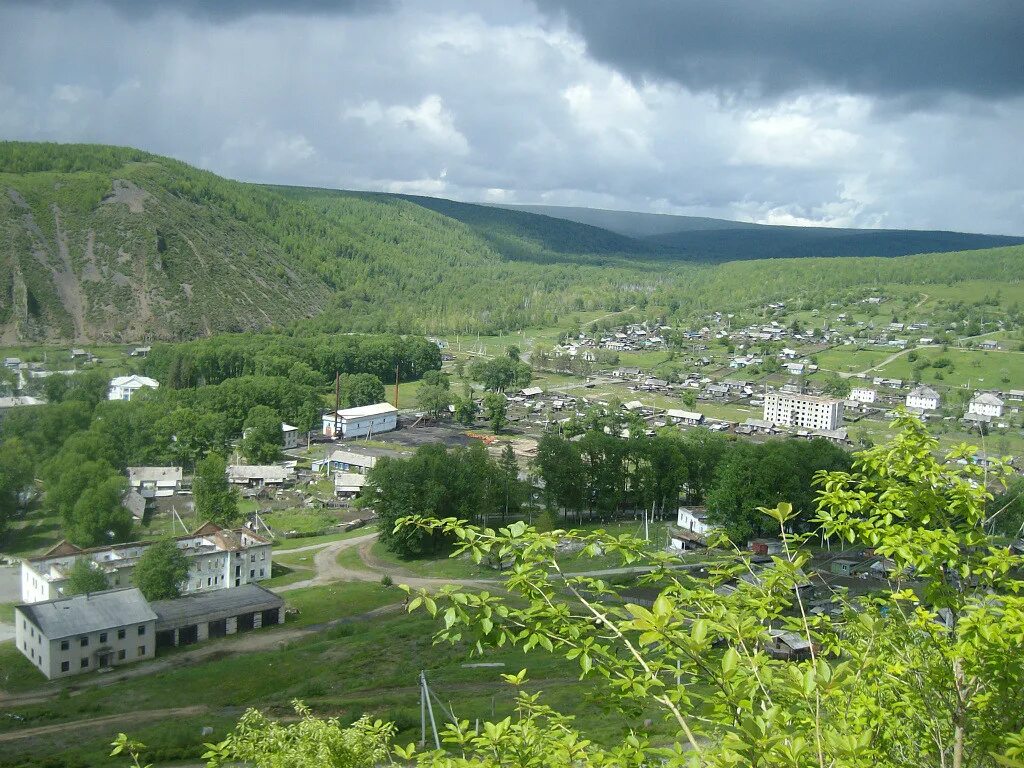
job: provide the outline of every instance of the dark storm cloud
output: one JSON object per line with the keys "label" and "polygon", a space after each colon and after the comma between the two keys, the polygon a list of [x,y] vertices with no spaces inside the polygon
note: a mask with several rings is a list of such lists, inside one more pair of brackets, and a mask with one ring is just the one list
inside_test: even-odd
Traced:
{"label": "dark storm cloud", "polygon": [[586,40],[590,54],[634,76],[674,80],[689,88],[756,97],[773,97],[810,88],[829,88],[839,91],[915,100],[948,93],[993,98],[1024,94],[1024,2],[1014,0],[730,0],[721,3],[698,0],[537,0],[540,8],[556,16],[562,14]]}
{"label": "dark storm cloud", "polygon": [[[324,15],[385,12],[394,5],[390,0],[101,0],[102,4],[129,18],[145,18],[161,13],[179,13],[195,18],[213,21],[226,21],[259,14],[306,15]],[[53,10],[59,10],[83,3],[87,0],[13,0],[17,3]]]}

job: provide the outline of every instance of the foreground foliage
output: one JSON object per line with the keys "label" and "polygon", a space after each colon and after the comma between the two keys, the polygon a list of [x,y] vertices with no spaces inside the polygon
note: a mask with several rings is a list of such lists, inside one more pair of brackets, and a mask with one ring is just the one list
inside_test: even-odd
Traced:
{"label": "foreground foliage", "polygon": [[[788,534],[794,509],[787,502],[761,511],[777,523],[785,552],[764,564],[737,550],[700,574],[683,568],[667,553],[650,554],[635,537],[573,531],[539,532],[520,521],[499,529],[467,526],[455,517],[399,519],[395,529],[450,535],[459,542],[454,554],[469,553],[475,560],[514,558],[501,595],[445,587],[434,593],[410,590],[409,610],[424,609],[442,622],[435,639],[482,653],[489,648],[510,646],[558,655],[578,663],[581,676],[602,680],[606,701],[632,723],[658,710],[677,733],[668,743],[651,743],[637,730],[610,749],[589,741],[578,723],[544,705],[540,693],[521,691],[513,715],[477,728],[466,721],[445,726],[442,750],[420,751],[413,745],[393,750],[398,764],[435,768],[530,766],[669,766],[826,768],[1020,766],[1024,749],[1024,658],[1024,600],[1019,596],[1021,559],[984,537],[985,507],[990,498],[980,467],[960,461],[975,450],[967,445],[937,459],[936,444],[918,421],[901,416],[893,442],[859,453],[851,469],[818,473],[817,535],[867,548],[892,562],[890,584],[875,593],[853,598],[838,588],[822,611],[812,610],[805,593],[808,534]],[[337,721],[316,719],[300,709],[302,724],[284,727],[250,711],[229,739],[206,754],[213,767],[238,758],[257,766],[308,765],[374,766],[384,763],[382,753],[358,762],[333,761],[330,750],[347,733]],[[555,548],[568,539],[584,546],[583,554],[616,553],[625,565],[645,566],[651,601],[628,602],[600,578],[562,574]],[[807,641],[799,660],[787,661],[773,653],[778,629],[795,648]],[[526,670],[503,678],[514,686],[526,683]],[[999,479],[1006,471],[989,466],[989,479]],[[385,726],[373,724],[374,734],[386,741]],[[318,754],[319,763],[300,762]]]}

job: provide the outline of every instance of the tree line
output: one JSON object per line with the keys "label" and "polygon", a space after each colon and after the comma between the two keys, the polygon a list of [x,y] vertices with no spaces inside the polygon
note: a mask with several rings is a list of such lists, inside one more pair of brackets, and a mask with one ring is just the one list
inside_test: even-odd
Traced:
{"label": "tree line", "polygon": [[301,379],[310,385],[323,387],[333,383],[336,373],[372,375],[383,381],[393,381],[397,372],[402,380],[418,379],[427,371],[441,369],[441,356],[437,345],[421,337],[406,337],[391,335],[338,335],[318,334],[301,336],[267,333],[263,334],[225,334],[187,342],[156,344],[143,362],[142,371],[170,388],[179,389],[219,383],[231,378],[246,376],[269,376]]}

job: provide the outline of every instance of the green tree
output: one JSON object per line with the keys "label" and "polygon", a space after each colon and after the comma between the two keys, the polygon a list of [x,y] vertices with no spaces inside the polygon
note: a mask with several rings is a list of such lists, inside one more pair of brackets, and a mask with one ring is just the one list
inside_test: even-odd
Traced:
{"label": "green tree", "polygon": [[325,720],[315,717],[307,706],[296,700],[291,703],[298,717],[297,722],[286,723],[271,719],[258,710],[251,709],[244,713],[234,730],[222,742],[206,745],[207,751],[203,756],[209,768],[242,764],[273,768],[375,768],[390,763],[390,742],[396,731],[393,725],[363,717],[344,727],[336,717]]}
{"label": "green tree", "polygon": [[268,464],[274,462],[280,457],[281,447],[283,443],[282,422],[280,415],[269,406],[259,405],[252,408],[249,412],[245,422],[241,447],[242,454],[253,464]]}
{"label": "green tree", "polygon": [[32,458],[25,443],[20,438],[12,438],[0,443],[0,538],[1,540],[10,522],[14,517],[20,506],[20,494],[31,485],[33,478],[33,467]]}
{"label": "green tree", "polygon": [[796,511],[794,522],[804,527],[815,512],[815,495],[811,483],[819,470],[841,470],[849,467],[850,459],[846,452],[825,440],[800,441],[789,439],[768,441],[762,444],[736,443],[715,471],[715,477],[706,499],[710,519],[725,530],[733,541],[745,542],[751,537],[771,535],[776,532],[771,520],[757,511],[762,507],[773,507],[784,501],[790,502]]}
{"label": "green tree", "polygon": [[851,385],[849,379],[844,379],[836,374],[832,374],[823,385],[823,392],[828,395],[839,398],[845,398],[849,396],[851,389]]}
{"label": "green tree", "polygon": [[[609,754],[585,741],[565,722],[563,734],[574,747],[571,754],[548,744],[545,765],[730,767],[757,765],[796,768],[915,768],[919,766],[995,766],[1020,766],[1024,745],[1018,691],[1024,683],[1024,659],[1015,651],[1024,633],[1024,586],[1015,571],[1024,561],[987,540],[982,529],[989,492],[978,480],[982,469],[959,463],[976,448],[964,445],[939,458],[936,442],[919,423],[900,417],[894,441],[858,454],[852,468],[819,473],[816,531],[792,535],[794,508],[785,502],[763,510],[785,542],[784,552],[763,568],[738,549],[704,577],[675,571],[671,554],[647,551],[642,540],[598,532],[540,533],[519,522],[496,531],[468,527],[459,522],[407,518],[398,524],[445,533],[459,542],[451,555],[487,559],[496,550],[515,556],[507,597],[446,586],[433,593],[412,589],[409,606],[444,618],[434,639],[485,651],[512,646],[576,661],[583,676],[599,681],[607,704],[624,712],[660,711],[673,734],[666,745],[635,736],[624,739]],[[840,619],[810,613],[798,589],[811,556],[802,548],[811,536],[842,539],[894,560],[893,588],[850,600],[842,591],[831,596]],[[507,719],[499,729],[486,725],[482,741],[468,722],[451,726],[445,735],[471,762],[438,752],[420,755],[418,766],[476,765],[494,767],[517,763],[540,735],[521,732]],[[653,566],[644,581],[655,593],[647,607],[623,601],[597,577],[550,578],[561,571],[555,548],[570,539],[585,552],[615,553],[624,567]],[[806,642],[803,659],[789,661],[768,654],[780,629]],[[905,589],[904,574],[912,577],[916,589]],[[400,751],[404,760],[416,757],[411,748]],[[522,684],[523,672],[509,681]]]}
{"label": "green tree", "polygon": [[493,392],[484,396],[483,403],[483,408],[485,417],[490,424],[492,429],[495,433],[499,433],[507,423],[507,401],[505,397],[499,393]]}
{"label": "green tree", "polygon": [[197,463],[193,483],[195,511],[198,519],[213,522],[222,526],[229,527],[237,523],[240,515],[238,507],[238,491],[230,486],[227,477],[227,463],[224,456],[211,452]]}
{"label": "green tree", "polygon": [[500,485],[498,490],[503,499],[501,518],[503,524],[508,516],[517,517],[520,513],[527,500],[527,490],[524,482],[519,479],[519,465],[512,444],[506,444],[503,449],[498,464]]}
{"label": "green tree", "polygon": [[449,416],[449,407],[454,401],[450,388],[450,381],[448,376],[438,371],[428,371],[423,377],[416,393],[417,403],[422,408],[434,419],[438,419]]}
{"label": "green tree", "polygon": [[127,480],[105,460],[90,461],[78,454],[70,454],[63,457],[66,463],[59,471],[50,470],[50,478],[46,484],[46,506],[60,516],[65,537],[78,546],[88,547],[128,540],[132,529],[133,521],[131,513],[122,505],[122,499],[127,489]]}
{"label": "green tree", "polygon": [[357,407],[379,403],[385,400],[385,386],[377,376],[370,374],[360,373],[341,377],[341,396],[345,407]]}
{"label": "green tree", "polygon": [[474,423],[477,413],[478,408],[471,389],[468,384],[464,386],[462,395],[454,398],[453,403],[455,407],[454,414],[455,419],[460,423],[466,425],[470,425]]}
{"label": "green tree", "polygon": [[81,557],[76,559],[68,573],[68,578],[63,590],[66,596],[103,591],[109,589],[107,577],[100,567],[95,567],[92,561],[86,557]]}
{"label": "green tree", "polygon": [[494,392],[502,392],[514,387],[520,388],[525,387],[531,382],[532,372],[528,364],[512,359],[506,356],[487,360],[477,360],[470,367],[470,376],[485,388]]}
{"label": "green tree", "polygon": [[181,587],[188,577],[189,567],[189,560],[181,551],[174,540],[162,540],[147,547],[134,568],[132,576],[134,584],[138,587],[148,601],[171,599],[179,597],[181,593]]}

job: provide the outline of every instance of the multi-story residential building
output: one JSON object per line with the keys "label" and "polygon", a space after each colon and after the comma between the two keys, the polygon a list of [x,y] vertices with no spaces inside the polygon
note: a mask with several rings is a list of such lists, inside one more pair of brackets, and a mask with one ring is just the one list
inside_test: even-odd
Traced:
{"label": "multi-story residential building", "polygon": [[991,393],[981,393],[976,395],[970,402],[968,408],[968,413],[995,418],[1000,418],[1003,416],[1004,402],[1001,398]]}
{"label": "multi-story residential building", "polygon": [[[190,562],[189,575],[180,588],[183,594],[235,587],[271,577],[271,540],[245,528],[225,529],[208,522],[192,534],[176,538],[176,544]],[[83,549],[63,541],[45,554],[22,561],[22,599],[26,604],[62,598],[70,570],[76,560],[86,558],[92,566],[106,575],[109,587],[130,587],[132,571],[143,553],[154,542],[137,542]]]}
{"label": "multi-story residential building", "polygon": [[842,423],[844,412],[842,400],[819,396],[785,392],[766,394],[764,402],[764,420],[775,425],[821,430],[837,430]]}
{"label": "multi-story residential building", "polygon": [[905,400],[906,407],[912,409],[917,409],[923,411],[937,410],[940,405],[941,399],[938,393],[933,389],[925,385],[919,385],[908,393]]}
{"label": "multi-story residential building", "polygon": [[15,606],[15,639],[17,648],[49,679],[63,677],[152,658],[156,652],[155,629],[157,616],[137,588],[125,588]]}
{"label": "multi-story residential building", "polygon": [[877,393],[873,388],[865,387],[852,387],[850,393],[850,399],[862,403],[873,403],[876,401]]}

